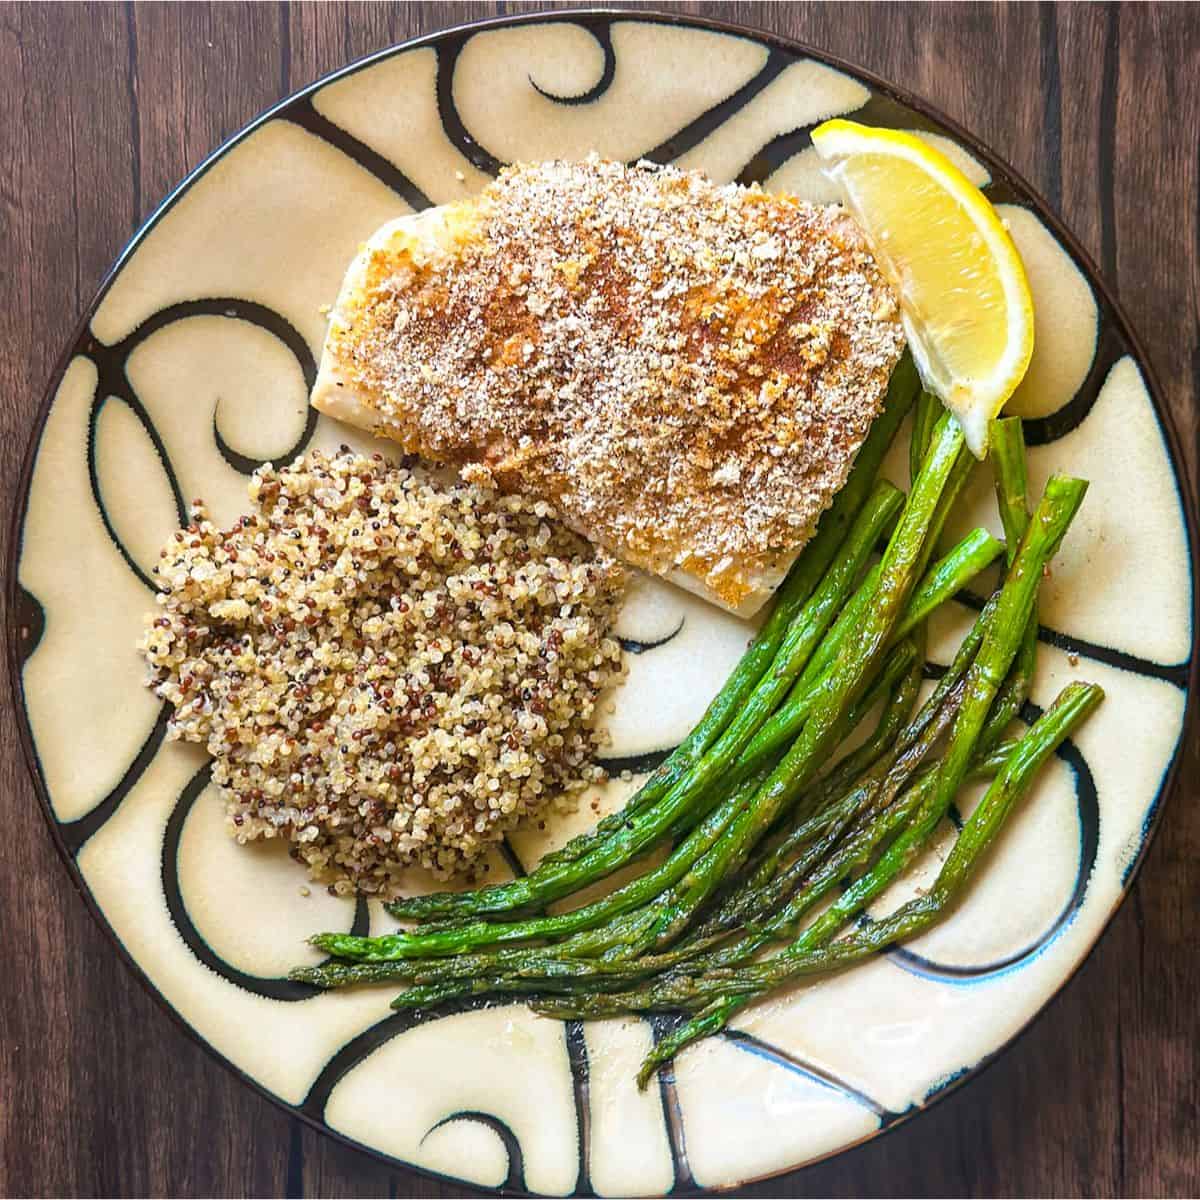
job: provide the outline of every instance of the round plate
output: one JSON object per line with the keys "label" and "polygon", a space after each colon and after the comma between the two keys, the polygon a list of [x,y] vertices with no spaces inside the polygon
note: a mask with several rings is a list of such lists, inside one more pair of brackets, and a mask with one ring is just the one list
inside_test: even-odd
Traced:
{"label": "round plate", "polygon": [[[780,38],[673,16],[592,12],[502,20],[424,38],[357,63],[274,108],[220,149],[161,206],[116,264],[54,379],[29,453],[10,573],[10,645],[26,747],[50,824],[73,878],[137,971],[196,1035],[248,1080],[308,1121],[386,1158],[474,1184],[550,1193],[642,1194],[724,1186],[793,1168],[880,1133],[979,1069],[1024,1027],[1078,966],[1120,902],[1144,851],[1177,758],[1193,670],[1192,520],[1181,494],[1174,436],[1135,338],[1089,262],[1024,182],[962,130],[880,81]],[[475,192],[504,162],[585,155],[668,161],[818,200],[831,199],[809,146],[810,127],[837,114],[918,132],[946,150],[999,206],[1026,261],[1037,305],[1037,353],[1013,406],[1026,417],[1034,486],[1059,467],[1092,480],[1086,503],[1043,591],[1041,653],[1033,700],[1042,705],[1070,678],[1099,681],[1108,699],[1047,770],[953,918],[915,942],[847,973],[768,999],[723,1035],[687,1051],[642,1094],[632,1072],[660,1027],[640,1019],[564,1027],[511,1004],[393,1015],[388,988],[317,995],[283,977],[307,952],[303,937],[318,928],[384,928],[383,913],[314,891],[278,847],[240,848],[226,839],[201,752],[164,739],[165,713],[145,687],[134,645],[151,598],[149,567],[195,495],[227,522],[246,507],[246,476],[263,460],[285,460],[309,445],[361,440],[306,408],[328,304],[356,247],[389,217]],[[662,585],[647,585],[623,619],[631,670],[611,720],[619,764],[642,772],[688,728],[742,650],[748,627]],[[512,837],[493,870],[520,870],[595,816],[587,805],[577,817]],[[940,618],[932,642],[935,660],[972,614],[969,596]],[[984,470],[963,519],[996,525]],[[904,889],[926,880],[955,833],[950,825]],[[601,801],[615,806],[632,785],[613,783]]]}

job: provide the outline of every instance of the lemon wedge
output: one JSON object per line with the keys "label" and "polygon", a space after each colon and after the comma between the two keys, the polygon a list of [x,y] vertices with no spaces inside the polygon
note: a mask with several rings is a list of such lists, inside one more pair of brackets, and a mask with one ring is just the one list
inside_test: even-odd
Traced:
{"label": "lemon wedge", "polygon": [[834,119],[813,130],[812,140],[826,174],[837,184],[851,213],[857,218],[899,294],[905,330],[924,384],[960,421],[968,447],[980,459],[986,454],[988,426],[1024,377],[1033,351],[1034,321],[1032,300],[1024,268],[1014,243],[988,200],[944,154],[911,134]]}

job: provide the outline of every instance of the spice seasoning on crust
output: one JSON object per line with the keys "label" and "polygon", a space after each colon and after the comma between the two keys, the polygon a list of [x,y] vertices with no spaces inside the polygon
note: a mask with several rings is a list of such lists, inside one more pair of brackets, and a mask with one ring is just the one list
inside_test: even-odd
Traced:
{"label": "spice seasoning on crust", "polygon": [[719,188],[698,173],[641,164],[634,168],[595,159],[510,167],[477,198],[396,221],[375,236],[352,266],[334,311],[313,401],[317,407],[400,441],[411,452],[458,467],[465,477],[552,500],[568,525],[630,563],[667,575],[737,611],[756,608],[786,571],[846,476],[875,416],[904,343],[898,307],[858,228],[841,210],[731,185]]}
{"label": "spice seasoning on crust", "polygon": [[442,876],[476,866],[482,854],[520,820],[603,779],[591,722],[599,693],[621,676],[619,644],[608,636],[623,591],[624,569],[562,526],[548,504],[460,483],[445,489],[405,468],[346,452],[330,457],[314,451],[288,469],[260,469],[249,486],[254,512],[227,531],[218,530],[196,506],[192,524],[170,540],[154,573],[162,590],[141,642],[155,692],[173,705],[168,736],[204,743],[214,759],[213,778],[226,800],[230,830],[240,841],[285,837],[312,875],[342,894],[396,895],[400,870],[416,863]]}

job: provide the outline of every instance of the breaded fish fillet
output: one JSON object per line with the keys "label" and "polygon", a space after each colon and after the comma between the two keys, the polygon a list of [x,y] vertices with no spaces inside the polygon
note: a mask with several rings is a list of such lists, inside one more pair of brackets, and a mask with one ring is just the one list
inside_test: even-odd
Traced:
{"label": "breaded fish fillet", "polygon": [[634,565],[664,576],[743,616],[755,612],[783,577],[847,475],[878,408],[904,343],[897,303],[855,224],[841,211],[734,185],[718,187],[698,173],[640,165],[634,168],[595,159],[513,166],[477,197],[395,220],[377,232],[351,265],[334,308],[312,401],[319,410],[400,442],[410,453],[455,466],[469,479],[547,499],[574,530]]}

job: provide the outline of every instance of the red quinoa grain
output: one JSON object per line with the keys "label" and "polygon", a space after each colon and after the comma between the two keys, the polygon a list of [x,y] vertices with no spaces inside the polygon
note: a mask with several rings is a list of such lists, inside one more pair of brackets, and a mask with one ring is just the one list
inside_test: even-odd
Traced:
{"label": "red quinoa grain", "polygon": [[609,635],[624,586],[623,568],[561,525],[548,504],[460,483],[444,487],[413,471],[345,451],[332,458],[314,450],[291,467],[256,472],[249,489],[254,511],[225,532],[215,528],[197,501],[191,538],[174,535],[154,572],[162,590],[141,642],[154,692],[174,705],[168,736],[206,744],[237,840],[284,837],[312,877],[340,894],[396,895],[401,870],[419,864],[442,877],[476,867],[487,848],[525,817],[542,815],[552,799],[571,801],[604,774],[592,760],[599,740],[591,725],[599,693],[621,676],[619,646]]}

